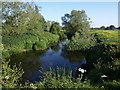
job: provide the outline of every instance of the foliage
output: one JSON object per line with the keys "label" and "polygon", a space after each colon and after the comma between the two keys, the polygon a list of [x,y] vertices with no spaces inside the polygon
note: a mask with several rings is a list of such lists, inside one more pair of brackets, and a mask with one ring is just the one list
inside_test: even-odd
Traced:
{"label": "foliage", "polygon": [[101,26],[100,29],[105,30],[105,26]]}
{"label": "foliage", "polygon": [[52,23],[53,25],[54,21],[49,21],[49,19],[46,23],[47,26],[46,31],[48,31],[49,33]]}
{"label": "foliage", "polygon": [[120,30],[120,26],[119,25],[118,30]]}
{"label": "foliage", "polygon": [[119,46],[120,45],[118,41],[119,34],[119,30],[110,30],[112,31],[108,30],[91,30],[90,33],[97,36],[95,38],[99,39],[101,42],[102,43],[110,45],[115,45]]}
{"label": "foliage", "polygon": [[72,10],[70,14],[65,14],[62,18],[63,23],[62,21],[62,23],[64,27],[65,27],[67,31],[66,30],[68,38],[69,39],[71,39],[75,34],[77,32],[84,36],[89,29],[90,26],[89,23],[87,16],[85,12],[86,11],[80,10],[82,11],[77,10],[79,11],[75,10]]}
{"label": "foliage", "polygon": [[106,26],[96,27],[92,28],[94,27],[90,28],[93,30],[116,30],[120,28],[118,27],[113,26],[115,25],[109,25],[111,26]]}
{"label": "foliage", "polygon": [[115,26],[114,25],[110,25],[110,30],[114,30],[115,28]]}
{"label": "foliage", "polygon": [[[21,88],[28,89],[26,88],[33,89],[48,89],[52,88],[57,89],[78,89],[76,88],[87,89],[85,88],[90,89],[96,89],[101,88],[101,89],[105,88],[107,89],[111,88],[115,89],[115,88],[119,87],[119,82],[114,80],[112,81],[107,81],[101,78],[100,80],[100,75],[107,73],[108,75],[110,70],[109,70],[103,67],[107,67],[103,65],[101,63],[97,63],[95,68],[93,70],[92,69],[90,74],[91,78],[90,76],[87,81],[81,82],[82,77],[77,77],[79,78],[75,79],[72,77],[72,72],[71,70],[67,70],[64,68],[58,68],[54,69],[50,68],[50,71],[44,72],[44,79],[41,81],[36,83],[26,82],[24,83],[26,84],[22,84],[20,81],[21,77],[23,73],[24,72],[20,69],[17,68],[19,67],[13,66],[12,70],[8,65],[8,62],[3,64],[3,87],[4,89],[11,88],[16,88],[23,89]],[[114,72],[110,74],[112,74],[112,75],[116,72]],[[95,83],[97,84],[93,84],[93,80]],[[110,69],[112,69],[111,66]],[[96,74],[97,72],[97,76]],[[114,68],[113,69],[114,71]]]}
{"label": "foliage", "polygon": [[59,35],[60,39],[60,40],[65,39],[67,38],[65,34],[65,30],[63,30],[61,26],[60,26],[58,22],[52,22],[52,24],[49,31],[54,34],[55,34]]}
{"label": "foliage", "polygon": [[[51,43],[54,43],[58,41],[59,39],[58,35],[55,35],[48,32],[45,32],[46,28],[46,21],[45,21],[43,16],[38,12],[40,8],[33,3],[15,2],[3,2],[2,7],[3,5],[2,12],[3,16],[2,18],[4,22],[3,23],[3,31],[2,36],[3,36],[2,40],[4,48],[4,53],[3,51],[4,56],[8,56],[12,54],[14,53],[12,52],[19,52],[29,50],[35,49],[40,50],[46,49]],[[36,42],[36,47],[35,45]]]}
{"label": "foliage", "polygon": [[90,26],[89,22],[90,23],[86,14],[85,11],[81,10],[83,11],[72,10],[71,13],[72,14],[65,14],[64,18],[63,16],[62,18],[64,27],[65,27],[67,31],[66,31],[68,39],[70,39],[70,41],[68,45],[67,46],[67,50],[84,50],[95,44],[95,40],[91,34],[89,32]]}
{"label": "foliage", "polygon": [[46,72],[45,71],[45,75],[44,80],[38,83],[34,84],[33,83],[29,84],[26,86],[23,87],[28,87],[34,89],[42,89],[40,88],[45,89],[52,89],[50,88],[57,89],[70,89],[85,88],[90,88],[88,89],[93,88],[97,88],[99,87],[90,85],[90,82],[89,81],[83,82],[85,83],[81,82],[81,77],[76,78],[78,79],[73,79],[71,75],[72,75],[72,73],[70,70],[68,75],[67,73],[66,75],[66,72],[69,72],[64,69],[66,68],[58,68],[56,69],[50,69],[50,71]]}
{"label": "foliage", "polygon": [[98,61],[97,60],[101,61],[102,59],[102,63],[105,64],[112,63],[113,62],[118,58],[120,57],[118,55],[120,51],[119,50],[117,46],[114,46],[102,44],[98,44],[92,47],[88,50],[87,51],[86,57],[88,61],[88,62],[91,66],[92,68],[92,65],[97,63]]}
{"label": "foliage", "polygon": [[51,25],[50,32],[54,34],[58,34],[62,28],[61,27],[58,22],[55,22]]}
{"label": "foliage", "polygon": [[[2,88],[5,89],[3,88],[7,89],[14,88],[18,88],[20,87],[20,80],[22,79],[23,72],[18,66],[17,68],[15,64],[12,68],[9,66],[9,62],[4,60],[2,65],[3,67],[2,71],[3,83]],[[19,86],[19,87],[18,87],[18,86]]]}
{"label": "foliage", "polygon": [[[92,38],[90,38],[91,36],[86,37],[88,36],[80,36],[79,33],[75,33],[75,35],[70,42],[69,44],[68,42],[67,49],[68,50],[73,50],[71,51],[78,50],[85,50],[90,48],[90,47],[95,45],[95,40]],[[88,37],[89,37],[89,38],[88,39]]]}
{"label": "foliage", "polygon": [[112,80],[114,81],[108,82],[104,82],[104,84],[103,84],[105,88],[106,89],[111,90],[109,89],[118,90],[120,87],[120,81]]}
{"label": "foliage", "polygon": [[66,88],[70,89],[75,88],[96,88],[92,86],[91,86],[89,82],[89,81],[83,83],[81,82],[81,78],[80,77],[76,79],[77,80],[72,79],[72,72],[71,71],[67,72],[70,74],[66,74],[67,71],[63,68],[59,68],[56,70],[51,69],[53,70],[51,70],[46,73],[45,72],[45,76],[44,81],[39,84],[38,83],[38,88],[42,88],[41,87],[49,89],[49,88],[53,88],[58,89],[56,88],[62,89]]}
{"label": "foliage", "polygon": [[[95,45],[96,46],[90,48],[87,52],[86,58],[88,62],[90,69],[90,73],[88,75],[91,83],[94,84],[104,84],[104,81],[109,82],[113,82],[111,81],[116,80],[116,82],[119,82],[120,77],[119,76],[120,72],[119,74],[120,67],[119,63],[117,63],[120,59],[118,55],[120,52],[120,51],[119,51],[117,46],[113,46],[104,44],[99,44]],[[102,75],[106,75],[107,77],[103,79],[104,78],[101,78]]]}
{"label": "foliage", "polygon": [[[118,65],[114,65],[110,63],[109,64],[105,64],[104,62],[104,65],[101,59],[101,61],[97,60],[99,61],[95,64],[94,63],[95,68],[92,69],[89,74],[90,83],[93,85],[98,85],[98,84],[105,88],[105,89],[109,89],[107,90],[112,89],[116,89],[120,88],[120,83],[119,79],[120,79],[119,75],[120,73],[119,74],[120,66]],[[101,77],[102,75],[106,75],[106,77]]]}
{"label": "foliage", "polygon": [[[120,80],[119,73],[120,68],[119,63],[120,63],[119,60],[120,60],[119,53],[120,53],[119,46],[120,45],[118,41],[118,37],[119,37],[118,35],[119,31],[115,30],[114,31],[106,30],[94,30],[90,32],[92,33],[90,34],[94,34],[94,36],[97,40],[97,44],[96,45],[92,47],[87,51],[86,57],[87,61],[88,59],[89,67],[91,67],[91,69],[89,75],[89,76],[91,83],[96,84],[100,83],[102,85],[107,89],[109,89],[111,85],[111,88],[119,88],[119,85],[114,86],[113,84],[112,86],[113,82],[115,79],[116,83],[119,83],[119,78]],[[107,78],[103,79],[102,77],[101,79],[101,75],[107,75]],[[109,81],[110,83],[108,83]],[[107,86],[106,84],[107,82]],[[112,84],[110,84],[111,82]]]}
{"label": "foliage", "polygon": [[[34,89],[45,88],[45,89],[52,88],[105,88],[103,87],[110,89],[108,88],[113,87],[109,85],[114,85],[119,88],[119,82],[120,78],[119,76],[120,72],[119,56],[120,52],[118,48],[119,46],[117,31],[105,31],[101,30],[97,31],[89,31],[90,26],[89,23],[90,23],[85,12],[86,11],[79,11],[73,10],[70,14],[66,14],[62,17],[64,29],[63,30],[59,24],[60,23],[53,22],[49,24],[48,22],[47,24],[44,18],[39,12],[40,8],[33,3],[15,2],[3,2],[2,5],[2,21],[3,27],[2,37],[3,35],[2,40],[3,44],[0,45],[0,49],[2,50],[3,48],[3,58],[8,57],[15,53],[18,53],[23,51],[32,50],[41,50],[45,49],[51,45],[51,44],[55,43],[59,40],[59,36],[61,39],[66,38],[65,33],[70,40],[67,46],[66,46],[68,50],[86,50],[87,52],[86,57],[91,68],[88,78],[89,76],[88,81],[82,82],[81,81],[81,77],[74,79],[72,75],[71,71],[65,71],[65,69],[50,70],[51,71],[45,72],[44,80],[40,82],[34,84],[29,82],[24,85],[20,82],[22,78],[23,72],[18,66],[9,66],[9,62],[5,60],[3,62],[3,87],[4,89],[9,88],[30,88]],[[107,80],[103,80],[100,76],[105,73],[109,78],[110,83],[109,84]],[[114,29],[115,27],[111,25],[108,29]],[[96,82],[97,86],[93,86]],[[103,85],[104,87],[100,86],[98,85]],[[97,39],[97,44],[96,42]]]}

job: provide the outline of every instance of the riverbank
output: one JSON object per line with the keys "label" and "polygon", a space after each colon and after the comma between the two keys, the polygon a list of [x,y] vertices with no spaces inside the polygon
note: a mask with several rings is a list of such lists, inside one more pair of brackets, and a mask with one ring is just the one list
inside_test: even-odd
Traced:
{"label": "riverbank", "polygon": [[[19,34],[13,33],[12,35],[6,34],[4,34],[2,39],[3,45],[3,57],[8,57],[13,54],[18,53],[25,52],[31,50],[44,50],[48,48],[51,44],[56,43],[59,41],[59,36],[57,35],[55,35],[51,33],[43,31],[42,30],[40,34],[33,33],[33,35],[30,34],[32,33],[27,33]],[[9,39],[8,37],[9,35]]]}
{"label": "riverbank", "polygon": [[[88,75],[88,79],[89,77],[91,83],[97,85],[101,85],[99,84],[111,82],[111,88],[115,86],[113,85],[116,84],[120,82],[119,80],[120,78],[118,74],[119,74],[120,66],[120,58],[119,56],[120,52],[119,45],[120,47],[119,40],[119,36],[120,38],[119,31],[120,30],[90,30],[89,33],[91,33],[92,37],[93,35],[96,42],[93,46],[89,46],[89,42],[88,44],[85,38],[84,40],[83,38],[82,43],[79,44],[80,40],[81,42],[80,38],[73,38],[73,40],[69,43],[67,47],[69,47],[66,49],[74,51],[78,50],[76,51],[81,51],[81,48],[84,52],[85,50],[85,56],[88,63],[89,68],[90,70]],[[99,77],[102,75],[107,75],[108,78],[103,82],[101,78]],[[81,45],[86,45],[86,46],[88,45],[89,47],[81,47]],[[115,87],[119,87],[119,83],[118,86]],[[109,84],[108,86],[110,87]]]}

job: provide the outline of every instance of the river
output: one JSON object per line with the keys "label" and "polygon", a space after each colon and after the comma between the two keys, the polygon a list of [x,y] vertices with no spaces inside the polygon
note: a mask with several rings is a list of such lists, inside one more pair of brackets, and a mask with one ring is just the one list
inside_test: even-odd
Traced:
{"label": "river", "polygon": [[73,72],[74,73],[76,69],[77,68],[81,66],[81,64],[86,64],[87,62],[84,55],[81,52],[77,51],[72,52],[68,52],[64,50],[64,47],[67,43],[66,39],[65,41],[59,43],[58,45],[49,47],[47,50],[41,51],[31,51],[18,54],[10,56],[11,60],[10,64],[12,64],[12,65],[16,63],[18,65],[21,61],[20,67],[21,65],[21,67],[24,71],[24,72],[23,76],[24,80],[28,80],[34,82],[39,82],[42,77],[42,72],[46,72],[46,71],[50,70],[50,68],[54,69],[59,68],[71,69]]}

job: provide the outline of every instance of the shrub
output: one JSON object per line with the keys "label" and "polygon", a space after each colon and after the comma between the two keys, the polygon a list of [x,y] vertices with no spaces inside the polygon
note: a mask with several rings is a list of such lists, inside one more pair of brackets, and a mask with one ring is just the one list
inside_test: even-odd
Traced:
{"label": "shrub", "polygon": [[15,88],[19,88],[20,87],[20,83],[18,82],[22,79],[23,71],[24,70],[22,70],[18,67],[15,65],[11,68],[9,65],[9,61],[5,61],[4,59],[2,66],[3,66],[2,72],[3,82],[3,87],[2,88],[6,89]]}
{"label": "shrub", "polygon": [[46,47],[46,42],[42,40],[38,41],[40,42],[36,42],[36,50],[42,49],[42,50],[46,48],[47,46]]}
{"label": "shrub", "polygon": [[80,36],[79,32],[78,34],[77,32],[70,42],[69,44],[68,42],[67,49],[70,50],[74,50],[72,51],[77,50],[85,50],[89,48],[90,48],[90,47],[95,45],[95,39],[91,38],[93,37],[91,36],[88,38],[87,34],[86,36]]}
{"label": "shrub", "polygon": [[38,89],[43,88],[47,89],[51,88],[58,89],[56,88],[61,89],[67,89],[82,88],[97,88],[95,87],[90,85],[89,81],[83,82],[85,83],[81,82],[81,77],[79,77],[75,80],[74,78],[73,80],[72,73],[69,69],[68,71],[66,70],[64,69],[66,68],[58,68],[56,69],[50,69],[50,71],[46,72],[45,71],[45,76],[43,81],[37,84],[37,87]]}

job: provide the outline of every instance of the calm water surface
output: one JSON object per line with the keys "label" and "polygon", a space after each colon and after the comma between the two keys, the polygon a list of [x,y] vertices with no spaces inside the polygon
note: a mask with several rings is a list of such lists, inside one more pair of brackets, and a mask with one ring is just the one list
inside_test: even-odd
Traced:
{"label": "calm water surface", "polygon": [[43,51],[32,51],[26,52],[11,56],[11,60],[13,60],[9,63],[13,65],[13,64],[16,64],[14,63],[19,64],[21,61],[21,67],[24,71],[23,79],[24,78],[26,80],[32,81],[33,82],[38,81],[40,80],[42,76],[42,72],[40,71],[47,71],[51,68],[56,69],[57,67],[60,68],[70,69],[74,72],[76,68],[81,66],[81,64],[85,64],[87,63],[83,54],[79,52],[67,52],[64,50],[64,46],[66,43],[66,41],[62,42],[60,42],[59,45],[53,46],[48,48],[47,50]]}

